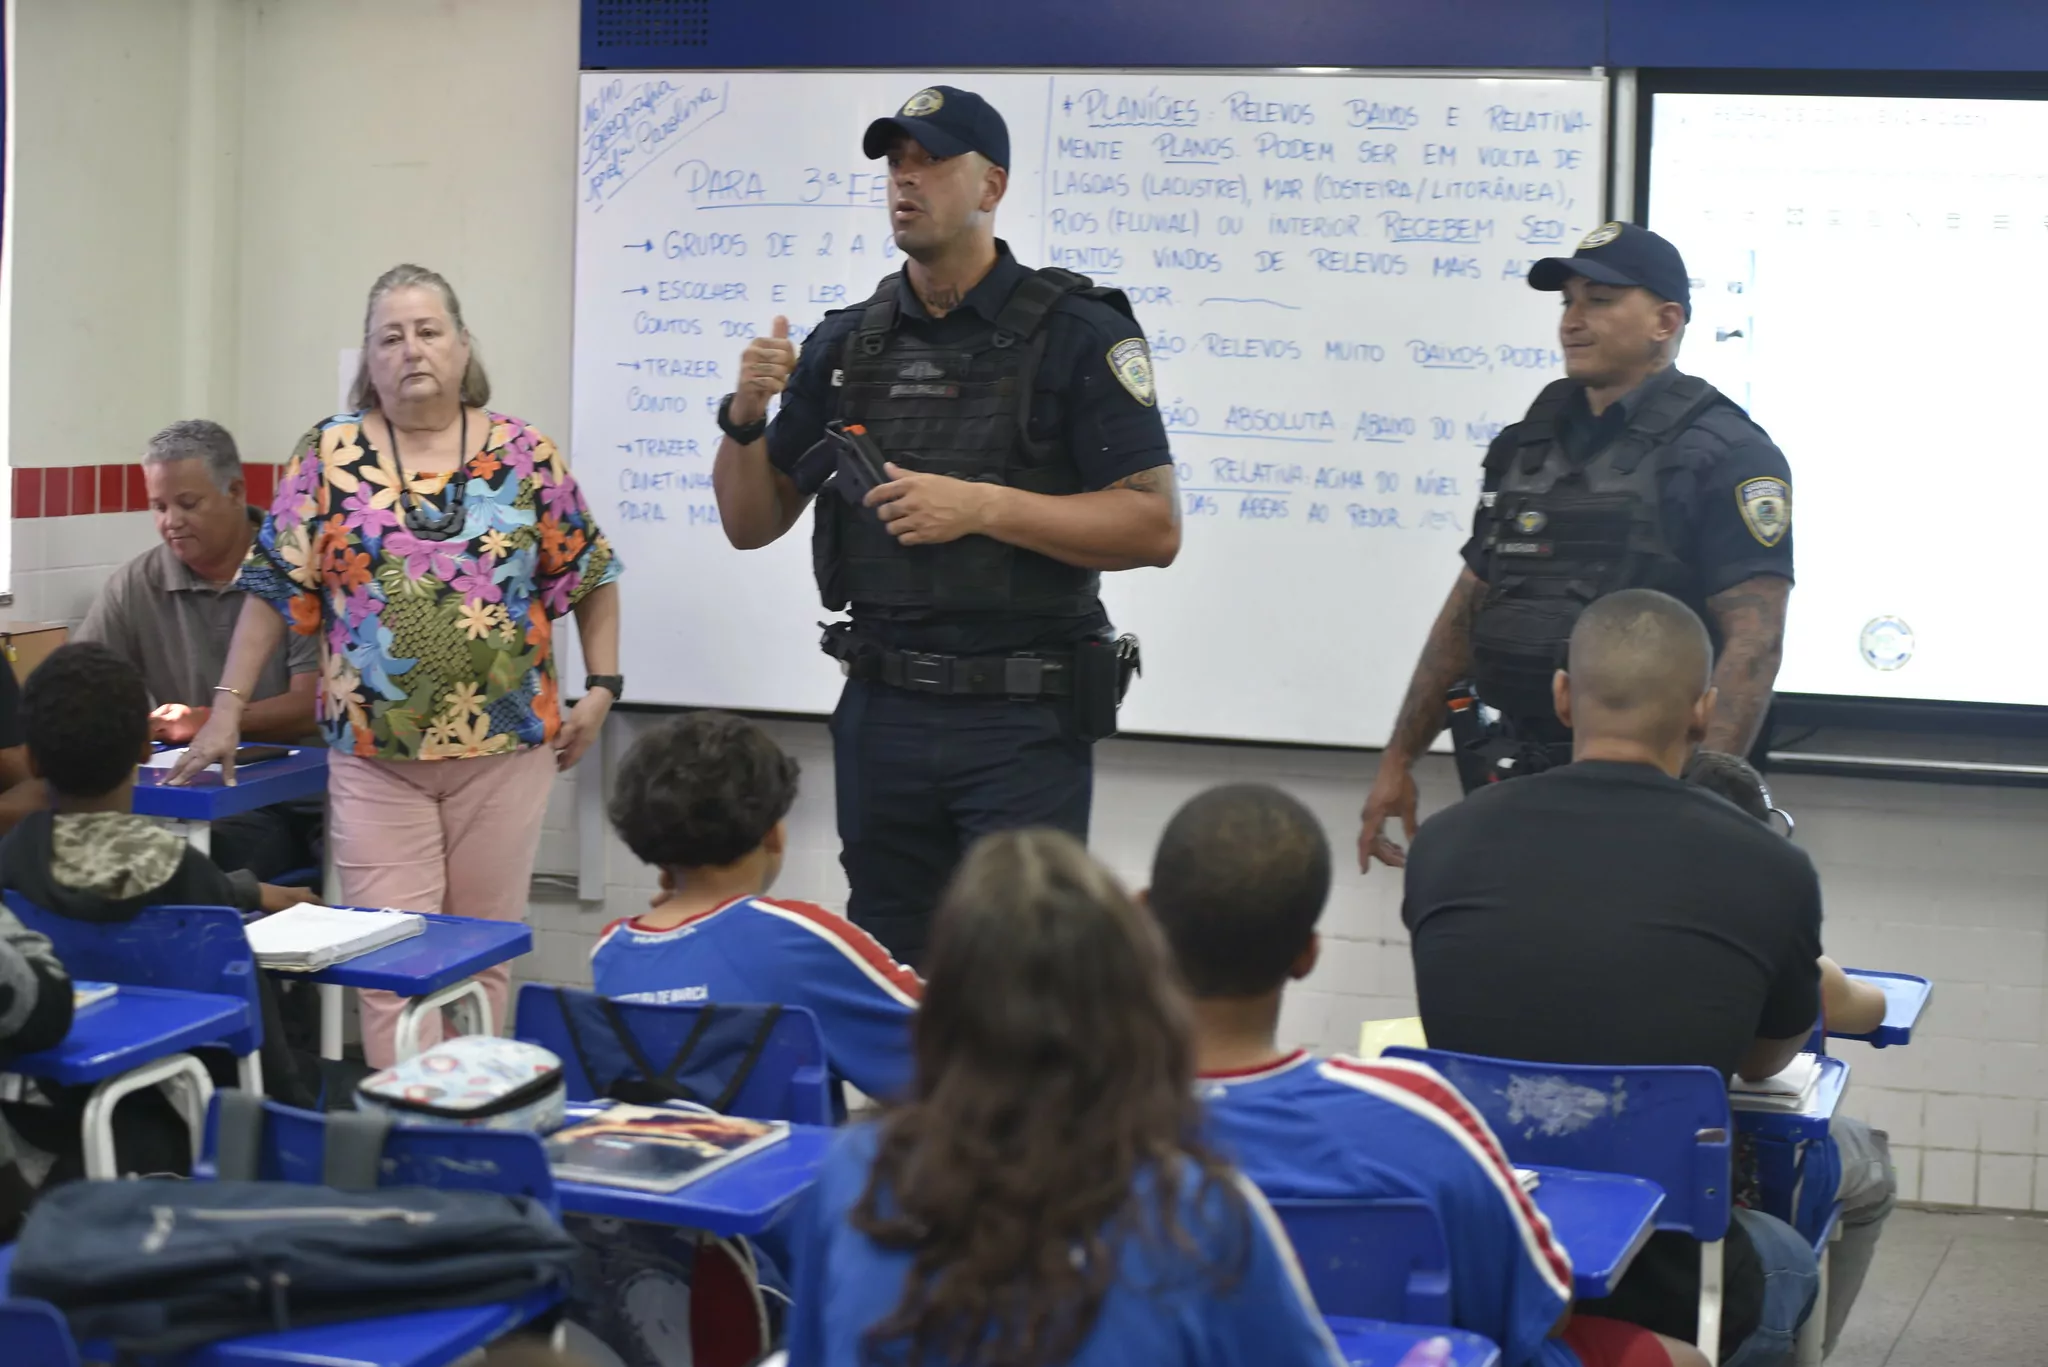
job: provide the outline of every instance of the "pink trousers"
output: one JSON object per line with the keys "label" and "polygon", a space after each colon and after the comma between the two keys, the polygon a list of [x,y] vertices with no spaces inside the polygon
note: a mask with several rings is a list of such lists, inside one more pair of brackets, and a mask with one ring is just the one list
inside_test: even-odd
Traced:
{"label": "pink trousers", "polygon": [[[328,840],[344,904],[523,921],[541,828],[556,767],[553,749],[543,746],[506,755],[429,761],[393,761],[330,753]],[[364,988],[360,994],[363,1043],[367,1064],[380,1069],[394,1063],[394,1031],[403,999],[391,993]],[[495,1027],[503,1031],[509,992],[510,965],[499,965],[477,975],[490,1001]],[[440,1040],[440,1021],[422,1021],[422,1045]]]}

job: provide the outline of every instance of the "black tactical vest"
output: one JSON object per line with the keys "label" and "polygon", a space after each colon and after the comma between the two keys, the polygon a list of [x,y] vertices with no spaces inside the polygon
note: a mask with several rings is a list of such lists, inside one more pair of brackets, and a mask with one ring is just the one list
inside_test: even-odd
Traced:
{"label": "black tactical vest", "polygon": [[1553,718],[1552,683],[1579,615],[1595,599],[1626,588],[1654,588],[1690,602],[1695,599],[1692,570],[1676,556],[1664,518],[1661,491],[1674,440],[1710,408],[1729,401],[1704,380],[1681,374],[1643,404],[1621,436],[1577,466],[1568,458],[1557,435],[1558,418],[1580,385],[1566,379],[1547,385],[1523,420],[1504,429],[1490,446],[1484,467],[1496,485],[1489,533],[1484,546],[1486,593],[1471,632],[1475,684],[1481,700],[1513,719]]}
{"label": "black tactical vest", "polygon": [[[835,418],[865,426],[888,458],[908,469],[1057,495],[1082,492],[1080,468],[1056,441],[1034,442],[1028,431],[1035,376],[1046,344],[1046,318],[1066,293],[1093,289],[1087,277],[1048,267],[1021,281],[993,324],[966,342],[933,346],[897,328],[900,273],[885,278],[863,308],[861,323],[846,339],[838,365]],[[1074,617],[1097,608],[1100,575],[978,534],[940,545],[903,547],[872,514],[828,489],[817,499],[813,541],[814,571],[826,608],[875,607],[902,613],[999,613],[1021,617]],[[1104,290],[1100,297],[1120,302],[1120,293]]]}

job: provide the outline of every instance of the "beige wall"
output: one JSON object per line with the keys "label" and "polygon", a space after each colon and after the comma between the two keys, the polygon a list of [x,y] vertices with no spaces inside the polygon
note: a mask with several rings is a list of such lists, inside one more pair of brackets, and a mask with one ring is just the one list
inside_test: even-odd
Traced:
{"label": "beige wall", "polygon": [[121,459],[155,428],[179,415],[183,341],[180,307],[186,115],[188,7],[180,0],[17,0],[15,57],[14,282],[11,356],[11,460],[26,465],[95,463]]}
{"label": "beige wall", "polygon": [[567,441],[578,5],[573,0],[264,0],[244,5],[247,73],[239,130],[243,151],[240,278],[245,299],[235,366],[244,450],[281,460],[295,438],[334,407],[337,349],[358,344],[366,288],[388,266],[410,260],[445,273],[455,287],[494,384],[494,404]]}

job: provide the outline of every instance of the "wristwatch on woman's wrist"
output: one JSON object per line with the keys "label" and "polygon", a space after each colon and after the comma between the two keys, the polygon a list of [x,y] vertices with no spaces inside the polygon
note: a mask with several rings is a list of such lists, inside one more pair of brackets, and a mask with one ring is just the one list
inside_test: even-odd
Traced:
{"label": "wristwatch on woman's wrist", "polygon": [[730,408],[735,395],[729,392],[721,400],[717,409],[716,418],[717,426],[730,438],[741,445],[749,445],[761,439],[768,425],[768,420],[765,416],[750,423],[740,425],[733,422],[730,416]]}
{"label": "wristwatch on woman's wrist", "polygon": [[623,676],[619,674],[592,674],[585,677],[584,688],[586,695],[592,688],[603,688],[611,694],[613,702],[620,701],[623,691]]}

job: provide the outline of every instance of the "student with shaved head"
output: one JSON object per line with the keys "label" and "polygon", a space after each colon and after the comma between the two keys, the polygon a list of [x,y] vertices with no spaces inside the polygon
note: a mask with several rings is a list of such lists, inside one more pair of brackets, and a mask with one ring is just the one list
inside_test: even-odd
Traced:
{"label": "student with shaved head", "polygon": [[[1713,654],[1701,619],[1672,596],[1628,589],[1597,601],[1580,616],[1553,688],[1557,714],[1573,731],[1573,764],[1481,790],[1423,824],[1409,855],[1402,917],[1411,933],[1420,1012],[1431,1046],[1480,1055],[1563,1063],[1706,1065],[1727,1076],[1766,1077],[1796,1056],[1819,1015],[1820,891],[1807,855],[1731,806],[1678,777],[1714,719]],[[1789,1362],[1796,1328],[1811,1306],[1817,1279],[1812,1253],[1790,1227],[1757,1212],[1739,1211],[1725,1241],[1724,1363]],[[1655,1234],[1612,1297],[1579,1307],[1690,1341],[1696,1329],[1698,1245],[1681,1234]]]}

